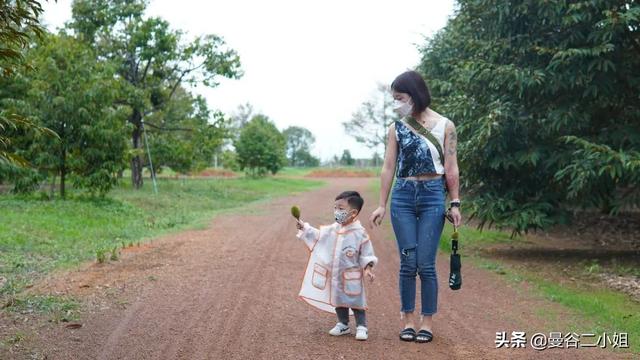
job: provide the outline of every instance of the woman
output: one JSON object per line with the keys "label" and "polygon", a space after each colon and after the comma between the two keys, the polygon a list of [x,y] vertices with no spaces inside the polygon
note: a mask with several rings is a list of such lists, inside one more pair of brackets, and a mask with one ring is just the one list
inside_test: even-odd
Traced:
{"label": "woman", "polygon": [[[436,313],[438,288],[435,264],[436,254],[445,219],[445,193],[447,189],[450,196],[450,213],[455,226],[459,226],[461,222],[459,192],[459,176],[456,153],[457,137],[453,122],[430,109],[431,97],[428,88],[420,74],[414,71],[408,71],[399,75],[391,85],[394,101],[394,109],[404,118],[389,126],[387,146],[381,176],[379,206],[371,215],[369,220],[372,227],[380,225],[385,214],[387,201],[395,173],[397,178],[393,187],[390,208],[392,224],[398,246],[400,257],[399,286],[401,301],[401,317],[404,321],[404,328],[400,334],[400,339],[405,341],[428,342],[433,339],[432,326],[432,316]],[[421,289],[421,324],[417,323],[415,313],[416,275],[420,275]],[[421,126],[432,134],[431,140],[421,133]],[[441,149],[431,141],[436,139]],[[416,324],[420,330],[416,332]]]}

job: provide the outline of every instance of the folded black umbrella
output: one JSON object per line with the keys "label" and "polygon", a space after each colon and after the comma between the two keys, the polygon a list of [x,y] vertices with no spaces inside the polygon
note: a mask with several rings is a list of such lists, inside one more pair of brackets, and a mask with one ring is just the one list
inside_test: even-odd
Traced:
{"label": "folded black umbrella", "polygon": [[457,231],[454,231],[451,242],[452,244],[452,252],[450,256],[450,267],[449,286],[452,290],[456,290],[460,289],[462,284],[461,267],[461,263],[460,254],[457,253],[458,247],[458,235]]}

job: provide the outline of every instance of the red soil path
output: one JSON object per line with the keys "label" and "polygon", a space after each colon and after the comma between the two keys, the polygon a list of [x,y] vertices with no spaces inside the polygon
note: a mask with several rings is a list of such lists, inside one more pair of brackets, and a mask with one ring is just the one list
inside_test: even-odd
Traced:
{"label": "red soil path", "polygon": [[[218,215],[207,229],[182,232],[157,239],[145,248],[125,250],[120,261],[104,264],[88,264],[75,271],[55,274],[32,291],[74,295],[83,302],[79,329],[68,329],[65,323],[46,324],[36,329],[37,335],[29,345],[29,352],[42,355],[49,359],[406,359],[595,359],[632,358],[606,349],[557,349],[534,351],[528,343],[526,349],[495,349],[496,331],[526,331],[528,337],[536,332],[569,331],[563,326],[566,309],[532,295],[528,288],[507,284],[498,274],[463,263],[464,288],[452,292],[447,286],[448,258],[440,253],[437,264],[440,287],[439,311],[434,317],[434,341],[426,344],[400,342],[397,334],[400,329],[397,272],[399,260],[388,217],[381,228],[370,233],[380,263],[375,270],[377,278],[368,288],[370,338],[365,342],[358,342],[352,336],[332,337],[326,333],[337,322],[333,316],[310,307],[296,298],[308,251],[295,237],[295,224],[289,213],[290,205],[300,205],[303,219],[315,225],[327,223],[332,217],[333,197],[345,189],[356,189],[365,195],[365,206],[361,220],[365,221],[375,205],[375,196],[367,191],[370,179],[356,178],[328,179],[328,185],[318,190],[249,206],[242,214]],[[539,315],[547,310],[561,315],[552,324]]]}

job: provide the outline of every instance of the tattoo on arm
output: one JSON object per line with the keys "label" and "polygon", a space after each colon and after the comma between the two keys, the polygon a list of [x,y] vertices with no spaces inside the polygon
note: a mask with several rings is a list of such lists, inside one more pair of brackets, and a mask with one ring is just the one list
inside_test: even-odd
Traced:
{"label": "tattoo on arm", "polygon": [[449,133],[448,136],[447,156],[452,156],[456,155],[457,137],[457,136],[456,132],[454,127]]}

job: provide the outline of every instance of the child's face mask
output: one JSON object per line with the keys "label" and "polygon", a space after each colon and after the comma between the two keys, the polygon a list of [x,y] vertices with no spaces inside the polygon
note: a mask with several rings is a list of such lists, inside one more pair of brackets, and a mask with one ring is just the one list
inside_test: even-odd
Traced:
{"label": "child's face mask", "polygon": [[342,225],[343,224],[349,220],[350,216],[350,211],[346,209],[338,209],[334,210],[334,215],[336,222]]}

